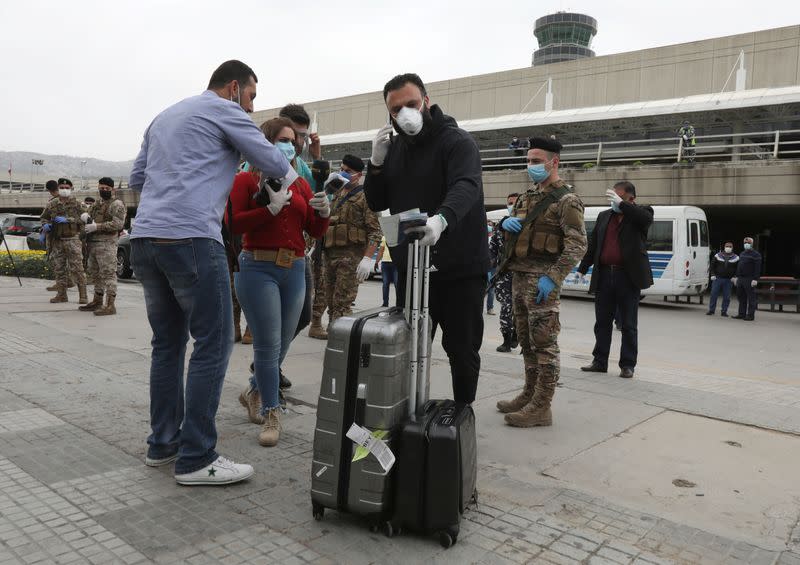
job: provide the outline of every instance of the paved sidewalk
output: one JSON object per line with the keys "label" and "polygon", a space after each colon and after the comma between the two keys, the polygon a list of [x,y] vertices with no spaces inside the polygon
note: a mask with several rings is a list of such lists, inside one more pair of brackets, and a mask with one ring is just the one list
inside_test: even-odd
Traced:
{"label": "paved sidewalk", "polygon": [[[236,345],[218,414],[219,448],[224,455],[256,466],[252,480],[227,487],[179,487],[168,468],[150,469],[142,464],[148,427],[149,330],[144,316],[142,292],[137,283],[120,284],[117,316],[100,318],[77,312],[77,302],[49,305],[44,281],[25,280],[21,290],[14,279],[0,279],[0,563],[423,563],[776,563],[800,565],[800,485],[794,484],[800,463],[800,373],[794,349],[800,316],[762,314],[747,328],[722,319],[706,320],[699,307],[654,305],[642,309],[642,364],[632,382],[613,375],[585,375],[576,370],[591,349],[591,302],[568,298],[563,304],[562,378],[554,407],[553,428],[517,431],[505,427],[493,407],[497,399],[514,393],[521,385],[520,356],[493,352],[499,342],[496,317],[488,316],[477,411],[480,503],[465,515],[458,544],[445,551],[434,538],[406,535],[390,538],[370,531],[360,519],[328,510],[322,522],[313,521],[309,496],[311,447],[324,343],[303,337],[297,339],[283,368],[294,382],[279,448],[266,449],[256,445],[257,426],[248,423],[236,396],[247,381],[248,346]],[[434,348],[432,396],[449,394],[449,372],[439,343]],[[380,287],[370,282],[360,289],[358,307],[376,303]],[[752,348],[751,355],[727,360],[712,350],[721,347],[734,351]],[[702,345],[710,332],[720,340]]]}

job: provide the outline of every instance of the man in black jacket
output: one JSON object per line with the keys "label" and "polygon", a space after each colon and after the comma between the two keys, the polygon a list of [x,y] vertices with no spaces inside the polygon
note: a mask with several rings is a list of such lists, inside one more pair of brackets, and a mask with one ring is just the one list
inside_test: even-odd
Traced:
{"label": "man in black jacket", "polygon": [[762,260],[761,254],[753,248],[754,239],[750,237],[745,237],[743,244],[744,249],[740,255],[734,282],[736,286],[738,302],[738,314],[731,318],[753,321],[755,311],[757,307],[757,299],[756,288],[761,274]]}
{"label": "man in black jacket", "polygon": [[739,256],[733,252],[733,242],[726,242],[723,247],[723,250],[714,255],[711,262],[710,277],[712,284],[711,295],[709,303],[709,308],[705,315],[714,315],[720,292],[723,297],[721,309],[721,316],[726,318],[729,304],[732,284],[732,278],[735,277],[739,260]]}
{"label": "man in black jacket", "polygon": [[[385,85],[383,93],[391,122],[381,128],[373,141],[371,157],[364,189],[371,210],[380,211],[388,208],[392,214],[416,208],[430,215],[425,227],[416,228],[422,233],[421,244],[431,246],[430,311],[432,323],[442,327],[442,343],[450,361],[454,399],[458,402],[470,403],[474,401],[480,367],[479,351],[483,333],[483,301],[489,264],[480,153],[474,139],[436,105],[431,106],[423,82],[416,74],[397,75]],[[398,271],[398,296],[404,300],[407,265],[407,244],[390,249]]]}
{"label": "man in black jacket", "polygon": [[590,266],[594,265],[589,292],[595,294],[595,309],[596,319],[594,330],[596,341],[593,353],[593,363],[580,369],[591,372],[606,372],[611,343],[612,331],[615,309],[619,308],[622,338],[619,366],[621,370],[619,376],[625,378],[633,377],[638,355],[638,307],[640,291],[651,286],[653,281],[646,245],[648,230],[653,221],[654,210],[649,206],[639,206],[634,203],[636,195],[635,186],[627,181],[622,181],[606,192],[612,208],[600,213],[590,237],[587,251],[578,268],[580,276],[585,275]]}

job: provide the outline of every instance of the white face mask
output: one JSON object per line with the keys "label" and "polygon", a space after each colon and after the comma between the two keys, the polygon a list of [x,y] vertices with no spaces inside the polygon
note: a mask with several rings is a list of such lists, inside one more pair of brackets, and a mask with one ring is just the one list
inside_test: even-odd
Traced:
{"label": "white face mask", "polygon": [[752,248],[752,244],[750,243],[744,243],[743,246],[745,250],[750,250]]}
{"label": "white face mask", "polygon": [[66,189],[60,188],[58,191],[60,197],[69,197],[71,193],[71,191],[70,189]]}
{"label": "white face mask", "polygon": [[732,247],[725,247],[725,253],[732,253],[733,249]]}
{"label": "white face mask", "polygon": [[403,107],[399,112],[396,118],[396,120],[400,128],[409,136],[415,136],[420,133],[423,125],[423,117],[421,111],[415,108]]}

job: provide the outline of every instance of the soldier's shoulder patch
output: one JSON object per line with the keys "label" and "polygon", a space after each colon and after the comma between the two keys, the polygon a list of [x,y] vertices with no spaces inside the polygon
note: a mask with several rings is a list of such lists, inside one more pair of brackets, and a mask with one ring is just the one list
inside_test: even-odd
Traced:
{"label": "soldier's shoulder patch", "polygon": [[561,205],[561,209],[564,222],[565,225],[576,227],[582,227],[584,224],[584,206],[580,198],[573,194],[568,194],[562,200]]}

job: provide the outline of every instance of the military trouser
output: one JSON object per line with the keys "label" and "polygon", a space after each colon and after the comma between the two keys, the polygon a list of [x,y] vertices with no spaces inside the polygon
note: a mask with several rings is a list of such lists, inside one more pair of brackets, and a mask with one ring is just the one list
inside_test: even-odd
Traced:
{"label": "military trouser", "polygon": [[557,289],[552,292],[547,300],[539,304],[535,302],[540,274],[514,271],[512,279],[513,314],[524,361],[526,378],[535,381],[534,395],[532,402],[539,407],[549,407],[552,400],[560,373],[560,360],[557,340],[560,329],[559,313],[560,303]]}
{"label": "military trouser", "polygon": [[53,260],[55,269],[56,282],[66,290],[71,277],[79,286],[85,285],[85,275],[83,269],[83,262],[81,241],[77,237],[64,239],[54,240],[52,248],[56,250],[56,254]]}
{"label": "military trouser", "polygon": [[102,294],[107,293],[112,295],[116,295],[117,289],[117,276],[116,272],[117,262],[117,240],[116,238],[92,241],[88,243],[89,256],[87,263],[87,273],[89,282],[94,284],[94,290],[95,294]]}
{"label": "military trouser", "polygon": [[329,318],[329,325],[341,316],[348,315],[352,312],[352,304],[357,296],[359,284],[356,277],[356,270],[363,254],[347,254],[331,256],[324,252],[323,257],[324,280]]}
{"label": "military trouser", "polygon": [[[326,275],[322,257],[319,256],[310,260],[313,277],[313,298],[312,315],[314,319],[321,319],[328,305],[327,296],[326,279]],[[318,241],[317,245],[321,245]]]}
{"label": "military trouser", "polygon": [[511,273],[505,273],[499,277],[495,285],[495,293],[498,301],[501,305],[500,318],[500,327],[501,333],[505,338],[510,339],[515,332],[513,320],[512,280]]}

